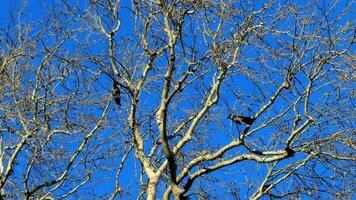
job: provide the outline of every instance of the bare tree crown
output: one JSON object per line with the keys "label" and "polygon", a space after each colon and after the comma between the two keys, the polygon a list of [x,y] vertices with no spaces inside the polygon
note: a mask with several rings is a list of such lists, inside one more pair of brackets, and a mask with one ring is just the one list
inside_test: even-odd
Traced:
{"label": "bare tree crown", "polygon": [[355,160],[355,22],[352,9],[356,3],[347,0],[307,1],[303,2],[278,0],[253,1],[237,0],[156,0],[139,1],[99,0],[78,1],[60,0],[36,2],[30,1],[6,2],[0,10],[7,17],[0,24],[0,199],[182,199],[351,199],[355,189],[353,184]]}

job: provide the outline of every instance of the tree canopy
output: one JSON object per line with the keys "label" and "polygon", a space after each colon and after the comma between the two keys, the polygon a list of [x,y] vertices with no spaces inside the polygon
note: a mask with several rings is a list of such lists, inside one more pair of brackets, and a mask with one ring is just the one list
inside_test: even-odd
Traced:
{"label": "tree canopy", "polygon": [[9,1],[2,2],[0,21],[0,179],[1,199],[247,199],[351,199],[354,192],[355,162],[355,33],[355,2],[346,0],[309,1],[267,0],[262,1],[244,0],[155,0],[140,1],[96,0],[75,1],[63,0],[41,1]]}

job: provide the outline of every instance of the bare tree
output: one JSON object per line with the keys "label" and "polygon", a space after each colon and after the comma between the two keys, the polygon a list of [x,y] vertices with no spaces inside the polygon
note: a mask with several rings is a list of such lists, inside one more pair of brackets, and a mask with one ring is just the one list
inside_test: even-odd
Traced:
{"label": "bare tree", "polygon": [[[57,0],[37,3],[31,1],[11,2],[6,21],[1,22],[0,48],[0,186],[2,199],[164,199],[305,199],[351,199],[355,190],[353,178],[355,174],[355,113],[354,109],[355,49],[355,21],[352,17],[353,1],[343,0],[293,2],[274,0],[259,1],[163,0],[132,1],[102,0],[77,1]],[[42,14],[30,11],[30,8],[43,10]]]}

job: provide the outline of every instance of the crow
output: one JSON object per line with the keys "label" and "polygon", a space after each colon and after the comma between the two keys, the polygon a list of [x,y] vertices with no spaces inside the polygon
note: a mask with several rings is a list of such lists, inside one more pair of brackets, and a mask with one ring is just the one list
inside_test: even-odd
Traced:
{"label": "crow", "polygon": [[116,82],[113,83],[112,93],[113,99],[114,99],[117,106],[121,106],[121,103],[120,90],[118,86],[118,83]]}
{"label": "crow", "polygon": [[251,117],[244,116],[234,115],[236,114],[231,114],[227,117],[236,123],[239,124],[243,123],[248,125],[252,125],[252,123],[253,123],[255,119]]}

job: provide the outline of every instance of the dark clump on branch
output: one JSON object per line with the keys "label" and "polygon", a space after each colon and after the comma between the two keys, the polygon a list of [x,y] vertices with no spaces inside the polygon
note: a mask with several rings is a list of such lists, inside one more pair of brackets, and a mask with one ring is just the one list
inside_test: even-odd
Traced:
{"label": "dark clump on branch", "polygon": [[270,184],[265,184],[264,186],[263,184],[262,190],[263,192],[267,190],[270,186]]}
{"label": "dark clump on branch", "polygon": [[252,123],[253,123],[255,119],[251,117],[243,116],[232,114],[231,114],[227,117],[236,123],[239,124],[243,123],[248,125],[252,125]]}
{"label": "dark clump on branch", "polygon": [[112,93],[113,99],[114,99],[117,106],[121,106],[121,103],[120,90],[118,86],[118,83],[116,82],[113,83]]}
{"label": "dark clump on branch", "polygon": [[287,156],[290,157],[292,157],[295,153],[295,151],[289,147],[286,147],[285,150],[287,152]]}

